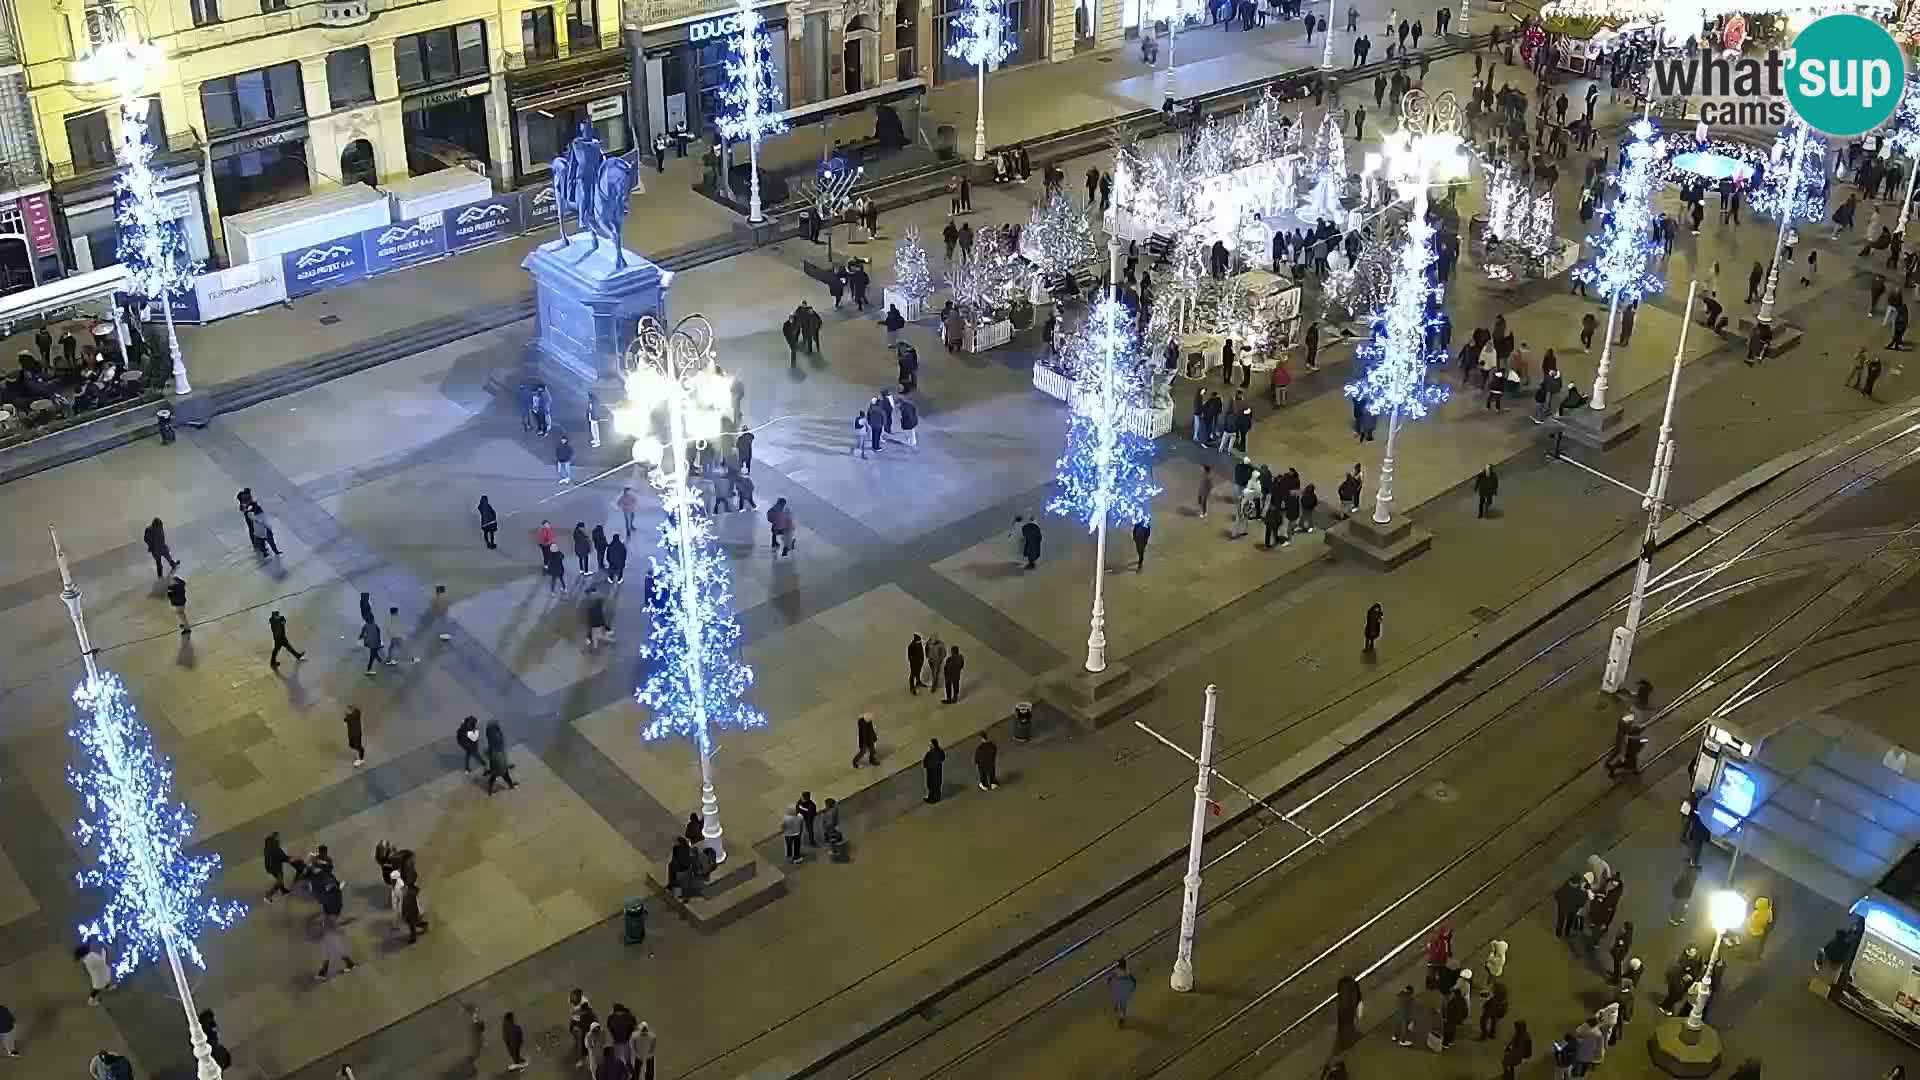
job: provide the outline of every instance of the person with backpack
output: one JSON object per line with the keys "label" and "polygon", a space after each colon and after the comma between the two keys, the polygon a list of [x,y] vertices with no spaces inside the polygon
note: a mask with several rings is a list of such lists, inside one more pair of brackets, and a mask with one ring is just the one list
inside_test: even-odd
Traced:
{"label": "person with backpack", "polygon": [[90,1080],[135,1080],[131,1062],[125,1057],[102,1048],[92,1060],[89,1067]]}
{"label": "person with backpack", "polygon": [[776,500],[775,504],[766,512],[766,519],[770,528],[773,549],[781,556],[790,555],[794,545],[794,525],[792,512],[787,501],[784,497]]}

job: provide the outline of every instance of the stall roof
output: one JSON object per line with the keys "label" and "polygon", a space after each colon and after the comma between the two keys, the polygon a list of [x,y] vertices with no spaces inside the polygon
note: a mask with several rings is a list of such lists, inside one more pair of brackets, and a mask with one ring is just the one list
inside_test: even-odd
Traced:
{"label": "stall roof", "polygon": [[0,297],[0,326],[80,303],[106,299],[125,289],[128,272],[124,266],[117,264],[106,268],[69,276],[32,289]]}
{"label": "stall roof", "polygon": [[806,105],[794,107],[780,113],[779,117],[792,127],[826,120],[877,105],[890,103],[907,98],[924,95],[928,89],[925,79],[913,78]]}

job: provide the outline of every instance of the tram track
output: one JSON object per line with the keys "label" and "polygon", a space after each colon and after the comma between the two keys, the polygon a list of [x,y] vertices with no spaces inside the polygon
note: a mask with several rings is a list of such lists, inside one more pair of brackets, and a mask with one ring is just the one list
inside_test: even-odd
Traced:
{"label": "tram track", "polygon": [[[1288,812],[1253,814],[1204,864],[1210,887],[1202,917],[1226,910],[1302,861],[1317,847],[1381,811],[1429,771],[1513,718],[1526,702],[1550,693],[1604,653],[1604,644],[1581,641],[1617,614],[1625,601],[1614,601],[1569,631],[1554,634],[1489,684],[1438,698],[1414,712],[1415,727],[1400,722],[1355,747],[1367,760],[1334,776],[1339,756],[1281,792],[1301,797]],[[1064,927],[1029,944],[1027,962],[972,982],[964,1003],[948,997],[920,1013],[932,1027],[886,1033],[798,1075],[846,1077],[944,1075],[992,1050],[1092,986],[1104,975],[1105,962],[1074,976],[1065,973],[1096,946],[1130,940],[1123,952],[1132,956],[1164,946],[1172,932],[1171,920],[1151,915],[1180,887],[1177,875],[1160,873],[1091,921]],[[1838,498],[1913,457],[1910,447],[1856,471],[1853,466],[1920,431],[1917,423],[1847,453],[1709,536],[1657,577],[1654,593],[1667,598],[1647,619],[1647,629],[1731,597],[1807,571],[1804,566],[1785,566],[1724,581],[1727,570],[1767,556],[1819,548],[1817,540],[1761,552],[1770,542]],[[1247,1006],[1223,1020],[1200,1043],[1239,1023],[1363,935],[1391,921],[1410,899],[1454,872],[1507,832],[1505,828],[1420,879],[1421,884],[1372,914],[1359,928],[1323,947],[1282,981],[1257,993]],[[1705,554],[1756,525],[1762,530],[1737,553],[1688,572]],[[1535,679],[1523,678],[1540,660],[1573,644],[1577,655]],[[1838,478],[1844,482],[1776,521],[1765,519]],[[1283,820],[1307,837],[1279,850],[1272,829]],[[1336,801],[1363,778],[1387,781],[1370,787],[1355,805]],[[968,1033],[957,1050],[929,1055],[930,1043],[949,1040],[964,1029]],[[1463,726],[1456,722],[1468,709],[1494,704],[1492,716]],[[1775,631],[1771,628],[1715,670],[1722,673]],[[1152,1065],[1144,1075],[1163,1075],[1185,1056],[1184,1052]],[[1495,873],[1467,892],[1464,905],[1502,879]],[[1694,690],[1660,712],[1663,719],[1694,701]],[[1902,530],[1865,558],[1872,559],[1913,530]],[[1580,767],[1591,772],[1594,758]]]}

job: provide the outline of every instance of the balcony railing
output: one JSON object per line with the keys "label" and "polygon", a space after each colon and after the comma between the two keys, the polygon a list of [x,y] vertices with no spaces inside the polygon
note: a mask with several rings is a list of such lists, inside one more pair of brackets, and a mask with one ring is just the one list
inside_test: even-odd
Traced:
{"label": "balcony railing", "polygon": [[[189,129],[185,131],[169,133],[164,146],[156,146],[155,163],[161,165],[170,164],[188,155],[198,155],[204,143],[197,130]],[[71,161],[54,163],[49,174],[50,179],[60,181],[108,175],[117,172],[120,166],[117,159],[103,164],[79,163]]]}
{"label": "balcony railing", "polygon": [[505,70],[514,71],[535,68],[566,60],[599,54],[621,47],[622,35],[618,30],[597,36],[574,37],[550,50],[507,50],[504,55]]}

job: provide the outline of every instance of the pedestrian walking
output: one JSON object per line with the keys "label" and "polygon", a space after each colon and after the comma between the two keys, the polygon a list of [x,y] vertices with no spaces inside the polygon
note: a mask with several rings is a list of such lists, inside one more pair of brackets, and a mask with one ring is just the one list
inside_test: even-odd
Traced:
{"label": "pedestrian walking", "polygon": [[632,1042],[634,1062],[634,1073],[633,1080],[655,1080],[655,1064],[657,1052],[657,1037],[646,1021],[641,1021],[637,1026]]}
{"label": "pedestrian walking", "polygon": [[480,744],[480,732],[477,717],[470,715],[462,720],[456,732],[456,742],[463,754],[463,773],[471,775],[473,765],[477,762],[485,769],[487,763]]}
{"label": "pedestrian walking", "polygon": [[304,659],[304,653],[293,646],[288,637],[286,627],[286,620],[279,610],[271,612],[268,622],[272,639],[272,650],[270,656],[270,668],[278,670],[278,656],[282,650],[290,652],[297,661]]}
{"label": "pedestrian walking", "polygon": [[402,901],[400,911],[402,921],[408,931],[407,945],[416,943],[420,934],[429,929],[429,923],[425,920],[420,888],[417,884],[403,884]]}
{"label": "pedestrian walking", "polygon": [[544,571],[549,580],[549,595],[566,592],[565,574],[566,570],[566,559],[557,547],[549,547],[544,550]]}
{"label": "pedestrian walking", "polygon": [[323,961],[316,975],[316,980],[322,982],[327,980],[332,969],[338,964],[342,974],[351,973],[357,965],[350,955],[348,943],[337,922],[331,917],[323,916],[320,941],[323,957]]}
{"label": "pedestrian walking", "polygon": [[1126,958],[1119,958],[1107,973],[1105,980],[1116,1021],[1116,1026],[1125,1027],[1129,1006],[1137,987],[1137,980],[1128,970]]}
{"label": "pedestrian walking", "polygon": [[586,646],[588,651],[596,651],[601,640],[613,641],[614,635],[608,618],[604,597],[599,594],[597,587],[589,586],[585,593],[583,617],[585,622]]}
{"label": "pedestrian walking", "polygon": [[1468,1019],[1469,1007],[1467,999],[1460,987],[1456,985],[1446,998],[1441,1011],[1442,1022],[1441,1039],[1442,1049],[1451,1048],[1455,1041],[1460,1025]]}
{"label": "pedestrian walking", "polygon": [[597,570],[603,573],[608,570],[608,560],[607,556],[609,541],[603,524],[596,523],[591,530],[591,541],[595,557]]}
{"label": "pedestrian walking", "polygon": [[852,760],[852,767],[860,767],[862,755],[866,757],[868,763],[877,767],[877,732],[869,713],[863,713],[856,720],[856,753]]}
{"label": "pedestrian walking", "polygon": [[1368,654],[1374,653],[1377,639],[1380,635],[1384,613],[1382,605],[1376,602],[1368,608],[1365,617],[1364,634],[1365,642],[1363,651]]}
{"label": "pedestrian walking", "polygon": [[503,1045],[509,1057],[508,1072],[524,1071],[529,1066],[523,1053],[525,1039],[524,1031],[518,1023],[513,1012],[509,1011],[504,1013],[501,1024],[501,1032]]}
{"label": "pedestrian walking", "polygon": [[781,831],[784,839],[787,861],[791,864],[797,864],[803,861],[802,848],[802,818],[795,808],[789,807],[784,812],[781,819]]}
{"label": "pedestrian walking", "polygon": [[1533,1046],[1526,1022],[1522,1020],[1516,1020],[1513,1032],[1502,1053],[1501,1064],[1503,1069],[1502,1080],[1515,1080],[1516,1072],[1533,1055]]}
{"label": "pedestrian walking", "polygon": [[606,555],[608,580],[615,584],[623,583],[628,554],[627,546],[621,536],[615,535],[608,542]]}
{"label": "pedestrian walking", "polygon": [[385,663],[389,666],[397,666],[399,651],[402,645],[403,632],[398,606],[390,606],[386,626],[386,654]]}
{"label": "pedestrian walking", "polygon": [[356,706],[349,706],[343,718],[347,736],[346,740],[347,746],[355,752],[354,766],[358,767],[363,764],[365,756],[361,710]]}
{"label": "pedestrian walking", "polygon": [[0,1053],[7,1057],[16,1058],[20,1056],[18,1048],[17,1021],[11,1010],[5,1004],[0,1004]]}
{"label": "pedestrian walking", "polygon": [[1334,1053],[1338,1054],[1352,1047],[1359,1039],[1359,1024],[1364,1016],[1364,1002],[1358,981],[1352,975],[1343,975],[1337,980],[1335,997],[1336,1007],[1336,1036]]}
{"label": "pedestrian walking", "polygon": [[267,903],[272,904],[278,895],[291,895],[291,891],[285,881],[285,870],[291,861],[281,844],[278,831],[268,833],[263,842],[263,864],[273,883],[263,899]]}
{"label": "pedestrian walking", "polygon": [[920,635],[916,633],[912,635],[907,647],[907,660],[909,667],[909,689],[911,694],[917,695],[926,659],[926,646]]}
{"label": "pedestrian walking", "polygon": [[1132,525],[1132,536],[1134,545],[1136,549],[1136,572],[1143,572],[1144,558],[1151,535],[1151,527],[1149,522],[1145,520],[1139,520]]}
{"label": "pedestrian walking", "polygon": [[1395,994],[1395,1026],[1390,1039],[1403,1047],[1413,1047],[1412,1033],[1414,1025],[1415,995],[1414,987],[1407,983]]}
{"label": "pedestrian walking", "polygon": [[577,522],[571,533],[573,549],[579,568],[577,573],[584,578],[592,573],[591,558],[593,548],[590,537],[584,522]]}
{"label": "pedestrian walking", "polygon": [[174,571],[178,570],[180,563],[172,554],[166,536],[163,520],[155,516],[143,532],[143,538],[146,548],[153,560],[157,579],[164,579],[166,572],[162,568],[163,560]]}
{"label": "pedestrian walking", "polygon": [[1479,1022],[1479,1034],[1482,1041],[1489,1041],[1495,1038],[1500,1024],[1509,1011],[1508,989],[1504,983],[1497,979],[1490,979],[1488,1000],[1482,1006]]}
{"label": "pedestrian walking", "polygon": [[487,749],[487,795],[492,796],[496,781],[504,781],[510,790],[518,787],[511,775],[512,770],[507,754],[503,729],[497,720],[490,720],[484,730]]}
{"label": "pedestrian walking", "polygon": [[266,557],[269,549],[274,557],[280,557],[282,553],[278,546],[268,513],[256,503],[249,514],[249,532],[261,557]]}
{"label": "pedestrian walking", "polygon": [[115,987],[115,982],[111,974],[106,947],[98,941],[86,940],[76,948],[74,956],[88,978],[90,991],[88,1002],[89,1006],[97,1006],[102,993]]}
{"label": "pedestrian walking", "polygon": [[1874,394],[1874,388],[1883,371],[1883,364],[1879,356],[1872,357],[1866,366],[1864,382],[1861,389],[1865,396],[1872,398]]}
{"label": "pedestrian walking", "polygon": [[568,485],[572,483],[574,450],[564,431],[560,436],[555,448],[556,468],[560,485]]}
{"label": "pedestrian walking", "polygon": [[817,834],[815,824],[819,812],[817,805],[812,798],[810,791],[803,791],[795,805],[795,809],[802,819],[807,846],[818,847]]}
{"label": "pedestrian walking", "polygon": [[187,587],[184,579],[176,574],[167,586],[166,594],[169,604],[173,611],[182,636],[191,635],[191,626],[186,612],[187,598]]}
{"label": "pedestrian walking", "polygon": [[359,636],[360,643],[368,649],[368,658],[364,674],[370,677],[375,674],[375,664],[380,661],[383,644],[381,632],[377,624],[370,619],[363,623]]}
{"label": "pedestrian walking", "polygon": [[1035,569],[1041,553],[1043,534],[1036,518],[1029,518],[1020,526],[1021,542],[1021,554],[1025,561],[1025,569]]}
{"label": "pedestrian walking", "polygon": [[1492,508],[1498,489],[1498,478],[1493,466],[1489,464],[1483,467],[1482,472],[1475,477],[1473,489],[1477,497],[1477,518],[1485,519]]}
{"label": "pedestrian walking", "polygon": [[964,666],[964,659],[959,648],[956,644],[948,654],[943,663],[942,672],[945,692],[944,703],[954,703],[959,700],[961,677]]}
{"label": "pedestrian walking", "polygon": [[631,486],[626,486],[617,501],[618,509],[622,512],[624,520],[624,532],[626,537],[630,538],[636,530],[635,516],[638,506],[638,497]]}
{"label": "pedestrian walking", "polygon": [[1211,464],[1202,464],[1202,468],[1197,495],[1197,501],[1199,516],[1204,519],[1207,515],[1207,507],[1214,483],[1213,470]]}
{"label": "pedestrian walking", "polygon": [[926,795],[924,801],[931,804],[941,801],[943,784],[943,772],[945,753],[936,739],[930,739],[929,748],[923,756],[923,765],[926,787]]}
{"label": "pedestrian walking", "polygon": [[997,790],[997,746],[986,732],[982,732],[974,754],[978,785],[982,791]]}
{"label": "pedestrian walking", "polygon": [[480,528],[486,548],[492,550],[497,548],[496,537],[498,529],[498,516],[487,495],[481,495],[477,509]]}
{"label": "pedestrian walking", "polygon": [[1363,483],[1361,466],[1356,463],[1342,481],[1337,490],[1337,496],[1341,503],[1343,512],[1348,518],[1358,513]]}

